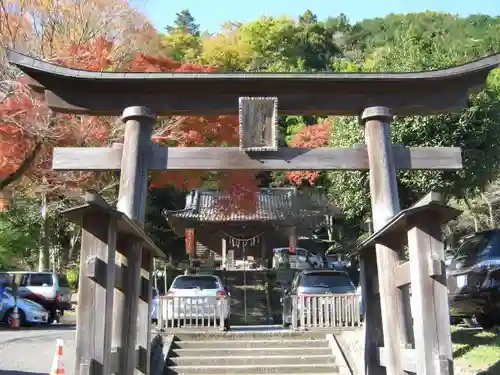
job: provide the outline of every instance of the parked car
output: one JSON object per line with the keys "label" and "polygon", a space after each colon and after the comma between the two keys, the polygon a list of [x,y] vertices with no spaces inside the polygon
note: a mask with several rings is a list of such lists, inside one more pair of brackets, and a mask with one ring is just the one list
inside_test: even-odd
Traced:
{"label": "parked car", "polygon": [[[302,269],[318,268],[322,268],[324,263],[322,257],[311,252],[303,248],[296,248],[296,253],[291,253],[288,247],[282,247],[273,249],[273,253],[275,254],[280,252],[284,252],[288,253],[290,266],[291,268]],[[279,268],[277,263],[276,265],[276,256],[273,259],[273,269]]]}
{"label": "parked car", "polygon": [[325,267],[328,268],[336,269],[341,270],[348,268],[350,266],[350,262],[345,260],[341,260],[341,255],[337,254],[333,254],[331,253],[325,255]]}
{"label": "parked car", "polygon": [[[18,297],[17,300],[18,312],[21,325],[30,324],[44,324],[48,323],[49,313],[39,304],[28,299]],[[2,295],[0,295],[0,321],[8,325],[11,323],[11,318],[16,302],[11,290],[9,288],[4,291]]]}
{"label": "parked car", "polygon": [[450,310],[451,319],[461,318],[470,326],[480,326],[486,329],[490,329],[500,324],[500,229],[495,229],[477,233],[465,240],[459,248],[447,268]]}
{"label": "parked car", "polygon": [[[194,275],[182,275],[175,278],[166,296],[177,297],[181,297],[178,301],[168,300],[167,307],[167,317],[174,316],[183,319],[192,319],[199,320],[208,318],[210,313],[216,310],[217,314],[210,317],[217,319],[217,317],[222,315],[224,319],[223,325],[226,330],[230,330],[230,318],[231,314],[230,303],[230,295],[225,289],[222,281],[217,275],[210,275],[198,274]],[[187,304],[187,299],[183,300],[182,297],[190,297]],[[195,309],[194,313],[192,310],[193,306]]]}
{"label": "parked car", "polygon": [[[356,288],[346,272],[342,271],[322,269],[313,269],[309,270],[304,270],[296,274],[289,290],[285,290],[282,299],[282,322],[284,327],[289,327],[292,323],[292,313],[293,299],[297,296],[339,294],[351,293],[356,294]],[[362,305],[359,310],[362,311]]]}
{"label": "parked car", "polygon": [[18,286],[18,296],[31,300],[43,306],[49,313],[48,323],[51,323],[59,319],[66,310],[71,310],[71,291],[67,279],[65,275],[48,272],[41,272],[9,271],[2,274],[9,276],[11,280],[15,280]]}

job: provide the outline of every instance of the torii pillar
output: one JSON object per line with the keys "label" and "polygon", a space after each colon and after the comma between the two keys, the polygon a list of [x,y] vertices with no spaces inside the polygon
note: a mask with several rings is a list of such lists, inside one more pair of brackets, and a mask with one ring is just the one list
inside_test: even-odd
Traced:
{"label": "torii pillar", "polygon": [[[133,302],[138,300],[141,293],[141,269],[144,261],[148,263],[147,269],[152,269],[153,258],[143,259],[142,247],[135,242],[130,242],[127,249],[121,249],[126,256],[116,253],[116,264],[124,266],[124,280],[129,283],[126,295],[116,289],[114,298],[112,347],[117,347],[121,348],[119,359],[120,374],[134,374],[137,364],[136,346],[147,349],[142,355],[147,357],[140,360],[149,365],[151,347],[151,321],[149,304],[142,301],[138,304]],[[139,106],[127,107],[123,112],[122,120],[125,124],[125,134],[123,148],[117,209],[125,214],[142,228],[144,227],[145,211],[148,180],[148,166],[152,145],[151,138],[153,125],[156,119],[156,115],[146,107]],[[147,326],[138,330],[138,321]],[[147,292],[151,295],[151,286]],[[150,374],[148,368],[145,374]]]}
{"label": "torii pillar", "polygon": [[[361,118],[364,126],[369,165],[369,179],[374,230],[379,230],[399,212],[400,208],[396,177],[396,171],[390,136],[389,124],[392,119],[392,115],[389,109],[385,107],[372,107],[364,110]],[[399,262],[399,255],[393,249],[377,244],[376,249],[376,257],[379,270],[378,277],[379,284],[381,317],[383,330],[384,345],[388,353],[399,353],[401,347],[407,343],[405,324],[403,320],[404,314],[397,311],[403,311],[403,298],[400,290],[396,288],[395,275],[395,269]],[[387,374],[403,374],[400,355],[392,355],[386,363]],[[364,329],[371,329],[367,325]]]}

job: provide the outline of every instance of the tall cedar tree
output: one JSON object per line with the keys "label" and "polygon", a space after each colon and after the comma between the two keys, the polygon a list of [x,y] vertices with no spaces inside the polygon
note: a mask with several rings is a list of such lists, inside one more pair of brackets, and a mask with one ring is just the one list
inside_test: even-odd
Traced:
{"label": "tall cedar tree", "polygon": [[177,13],[176,14],[176,18],[174,22],[174,26],[165,26],[166,31],[170,33],[175,32],[181,32],[185,34],[200,35],[199,24],[196,24],[195,19],[191,14],[188,9],[184,9]]}

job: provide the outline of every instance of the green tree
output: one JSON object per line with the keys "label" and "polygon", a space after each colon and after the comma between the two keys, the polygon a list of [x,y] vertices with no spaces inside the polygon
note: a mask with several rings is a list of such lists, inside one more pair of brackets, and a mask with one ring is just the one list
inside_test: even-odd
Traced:
{"label": "green tree", "polygon": [[316,24],[318,21],[318,19],[316,15],[309,9],[307,9],[303,14],[299,16],[298,20],[299,24],[307,24],[311,25],[312,24]]}
{"label": "green tree", "polygon": [[34,209],[33,202],[26,200],[18,199],[13,202],[7,211],[0,212],[0,269],[35,267],[37,260],[38,250],[40,245],[41,219],[39,214],[39,210]]}
{"label": "green tree", "polygon": [[[408,207],[431,189],[440,189],[449,196],[470,198],[483,191],[498,174],[500,167],[500,134],[497,129],[500,125],[500,108],[497,73],[488,82],[487,89],[477,94],[470,96],[467,108],[459,113],[420,117],[416,116],[395,118],[391,126],[392,142],[412,146],[458,146],[462,148],[464,169],[457,172],[435,171],[398,171],[399,194],[402,207]],[[437,40],[425,40],[411,30],[404,35],[397,36],[399,47],[380,47],[368,56],[364,68],[370,71],[411,71],[433,69],[455,64],[462,57],[452,50],[445,50]],[[328,175],[330,193],[350,218],[361,218],[370,213],[368,180],[366,172],[332,172]],[[357,143],[363,143],[361,128],[357,118],[332,118],[332,146],[351,146]]]}
{"label": "green tree", "polygon": [[194,17],[193,17],[188,9],[184,9],[177,13],[176,14],[176,18],[173,26],[166,26],[165,30],[169,33],[176,32],[181,32],[185,34],[189,34],[199,36],[200,32],[200,26],[196,22]]}
{"label": "green tree", "polygon": [[182,210],[185,206],[185,194],[172,187],[160,189],[152,189],[148,195],[147,204],[145,226],[145,230],[157,246],[176,260],[182,260],[186,258],[184,238],[177,236],[168,223],[164,214],[164,210]]}
{"label": "green tree", "polygon": [[485,15],[474,15],[467,17],[459,17],[448,13],[428,11],[427,12],[400,14],[390,14],[384,17],[363,20],[352,26],[347,39],[347,45],[353,50],[361,51],[364,55],[369,54],[381,47],[399,46],[400,36],[405,34],[411,29],[415,35],[419,35],[423,40],[438,41],[442,48],[456,53],[461,56],[461,61],[469,61],[475,58],[498,52],[500,48],[500,35],[499,31],[500,17],[493,17]]}
{"label": "green tree", "polygon": [[232,23],[227,24],[221,33],[205,37],[203,41],[203,50],[201,56],[201,62],[217,66],[224,70],[267,71],[310,71],[329,70],[332,61],[342,53],[334,41],[334,32],[326,27],[324,23],[316,21],[316,17],[309,11],[302,16],[298,22],[286,17],[262,17],[258,19],[244,24]]}
{"label": "green tree", "polygon": [[201,38],[199,25],[196,23],[195,19],[191,14],[187,8],[178,13],[173,26],[166,26],[167,33],[160,38],[160,42],[163,49],[173,60],[185,62],[195,62],[201,52]]}

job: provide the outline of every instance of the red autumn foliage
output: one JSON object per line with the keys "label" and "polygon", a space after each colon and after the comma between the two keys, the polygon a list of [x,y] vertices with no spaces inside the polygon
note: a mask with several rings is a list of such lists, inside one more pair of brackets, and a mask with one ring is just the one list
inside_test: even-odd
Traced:
{"label": "red autumn foliage", "polygon": [[[76,146],[101,146],[108,143],[110,132],[110,123],[100,118],[82,117],[59,114],[55,115],[48,110],[44,96],[30,90],[21,77],[13,89],[0,104],[0,179],[4,185],[14,182],[25,175],[38,183],[55,188],[72,189],[86,182],[92,183],[93,173],[67,173],[63,175],[51,170],[53,147]],[[108,57],[111,46],[100,38],[85,45],[71,45],[54,60],[57,64],[79,68],[104,69],[108,68],[111,63]]]}
{"label": "red autumn foliage", "polygon": [[[328,120],[325,120],[320,123],[305,127],[295,134],[290,143],[290,147],[303,148],[311,148],[326,147],[328,144],[330,127],[331,125]],[[294,171],[286,173],[287,178],[296,185],[302,185],[304,182],[310,185],[314,185],[321,172],[317,171]]]}
{"label": "red autumn foliage", "polygon": [[[160,128],[154,136],[153,141],[169,146],[183,147],[238,146],[238,116],[175,116],[161,122]],[[219,187],[231,197],[230,202],[225,198],[220,199],[220,208],[224,211],[240,210],[251,211],[255,210],[255,197],[258,190],[255,179],[255,173],[244,171],[236,171],[217,174]],[[128,71],[167,72],[215,72],[216,68],[193,64],[189,64],[176,62],[166,57],[156,57],[139,54],[132,59]],[[182,189],[199,188],[208,177],[207,173],[202,173],[195,171],[173,171],[171,172],[153,172],[151,176],[151,187],[159,188],[172,185]]]}
{"label": "red autumn foliage", "polygon": [[[50,117],[44,98],[38,98],[21,83],[13,95],[0,105],[0,180],[19,168],[37,142],[42,142],[41,151],[26,173],[33,178],[41,178],[44,182],[68,184],[67,173],[64,180],[61,175],[51,171],[51,161],[53,146],[104,146],[112,142],[121,141],[123,127],[115,128],[118,120],[108,118],[55,114]],[[175,147],[208,146],[236,146],[238,142],[238,116],[229,116],[183,117],[178,116],[159,120],[152,141]],[[83,45],[70,45],[53,61],[58,64],[79,69],[98,70],[112,70],[114,62],[112,56],[113,44],[101,37]],[[254,210],[257,189],[254,172],[236,172],[218,173],[217,178],[220,187],[232,196],[231,209]],[[215,68],[176,62],[166,57],[137,54],[121,69],[127,71],[154,72],[214,72]],[[199,188],[207,178],[213,178],[214,174],[188,171],[184,172],[152,172],[151,187],[164,187],[171,184],[183,189]],[[91,183],[92,173],[82,174],[71,183],[71,187],[87,182]],[[36,132],[24,131],[34,123],[40,124],[43,116],[43,126],[39,126]],[[221,201],[221,207],[228,209],[229,203]]]}
{"label": "red autumn foliage", "polygon": [[108,41],[104,38],[99,37],[84,44],[70,43],[66,49],[60,53],[58,57],[53,62],[56,64],[78,69],[93,70],[106,70],[113,66],[112,55],[113,43]]}

